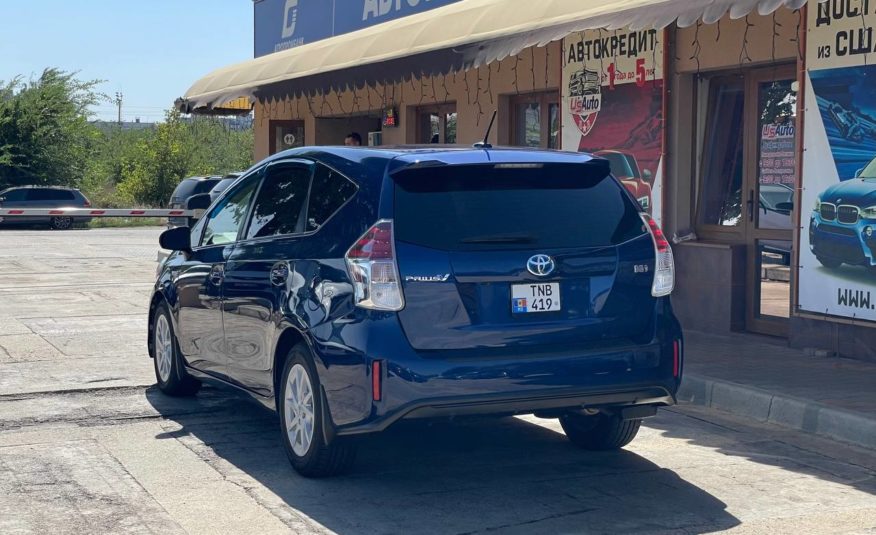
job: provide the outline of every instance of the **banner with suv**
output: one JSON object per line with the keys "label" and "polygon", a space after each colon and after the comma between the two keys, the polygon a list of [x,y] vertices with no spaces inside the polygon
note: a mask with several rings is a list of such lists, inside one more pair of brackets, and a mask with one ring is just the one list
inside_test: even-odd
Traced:
{"label": "banner with suv", "polygon": [[665,40],[663,31],[650,29],[638,30],[621,29],[617,30],[593,30],[570,35],[564,39],[562,147],[567,150],[592,153],[610,161],[613,173],[648,212],[658,220],[661,216],[664,93],[663,74]]}
{"label": "banner with suv", "polygon": [[876,320],[876,89],[876,57],[873,53],[876,18],[876,2],[839,0],[810,5],[808,22],[805,145],[803,164],[800,249],[799,306],[802,311],[855,319]]}

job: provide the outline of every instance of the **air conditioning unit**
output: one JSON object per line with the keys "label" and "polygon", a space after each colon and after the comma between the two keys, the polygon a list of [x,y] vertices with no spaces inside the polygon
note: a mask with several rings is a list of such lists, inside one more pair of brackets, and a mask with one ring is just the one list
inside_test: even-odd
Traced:
{"label": "air conditioning unit", "polygon": [[382,131],[378,131],[374,132],[368,132],[368,146],[378,146],[382,145]]}

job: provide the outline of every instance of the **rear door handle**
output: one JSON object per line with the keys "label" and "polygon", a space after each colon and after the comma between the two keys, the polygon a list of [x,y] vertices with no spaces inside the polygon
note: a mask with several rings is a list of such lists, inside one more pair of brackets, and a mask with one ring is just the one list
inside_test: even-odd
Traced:
{"label": "rear door handle", "polygon": [[209,276],[210,282],[217,286],[221,284],[224,278],[224,269],[222,265],[214,265],[211,270]]}
{"label": "rear door handle", "polygon": [[752,188],[749,192],[749,197],[747,203],[749,221],[752,222],[754,221],[754,191]]}
{"label": "rear door handle", "polygon": [[287,263],[283,262],[274,265],[270,272],[270,280],[272,285],[277,286],[284,286],[288,280],[289,272],[289,268]]}

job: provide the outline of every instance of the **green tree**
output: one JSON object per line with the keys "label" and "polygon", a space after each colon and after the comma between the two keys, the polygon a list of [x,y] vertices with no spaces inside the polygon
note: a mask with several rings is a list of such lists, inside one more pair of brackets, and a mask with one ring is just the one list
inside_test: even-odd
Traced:
{"label": "green tree", "polygon": [[74,74],[55,69],[46,69],[39,78],[25,83],[20,77],[0,84],[0,187],[30,184],[54,184],[79,185],[85,177],[92,150],[97,142],[98,132],[88,121],[91,107],[103,98],[95,89],[100,81],[79,81]]}

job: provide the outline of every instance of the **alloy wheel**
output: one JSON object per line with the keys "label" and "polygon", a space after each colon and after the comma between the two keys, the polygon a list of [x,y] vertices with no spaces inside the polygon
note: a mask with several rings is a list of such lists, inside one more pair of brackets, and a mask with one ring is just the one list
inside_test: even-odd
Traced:
{"label": "alloy wheel", "polygon": [[164,382],[169,381],[172,364],[173,352],[173,344],[171,330],[166,315],[159,314],[156,322],[154,346],[155,348],[155,356],[160,379]]}
{"label": "alloy wheel", "polygon": [[313,441],[315,420],[314,413],[314,397],[310,379],[307,370],[300,364],[295,364],[289,372],[285,387],[284,398],[284,415],[289,443],[296,455],[302,457],[307,454]]}

